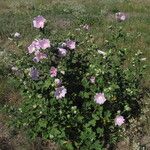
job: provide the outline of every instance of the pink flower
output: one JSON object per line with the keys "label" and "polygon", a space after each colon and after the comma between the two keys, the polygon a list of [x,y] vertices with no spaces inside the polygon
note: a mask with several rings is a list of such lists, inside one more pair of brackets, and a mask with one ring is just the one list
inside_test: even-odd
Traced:
{"label": "pink flower", "polygon": [[125,21],[127,17],[127,15],[126,14],[122,12],[119,12],[115,14],[115,16],[116,20],[122,22],[120,21]]}
{"label": "pink flower", "polygon": [[66,56],[67,52],[67,50],[63,48],[58,48],[58,52],[60,57],[62,57]]}
{"label": "pink flower", "polygon": [[59,79],[55,79],[55,81],[54,81],[56,86],[59,87],[57,86],[61,86],[62,81]]}
{"label": "pink flower", "polygon": [[36,28],[44,28],[44,23],[45,25],[46,19],[44,17],[39,15],[40,16],[35,17],[33,21],[33,26]]}
{"label": "pink flower", "polygon": [[34,80],[38,80],[39,74],[38,70],[35,68],[30,68],[29,71],[29,76]]}
{"label": "pink flower", "polygon": [[43,40],[39,40],[39,44],[40,48],[44,49],[52,47],[50,46],[50,42],[49,39],[41,39]]}
{"label": "pink flower", "polygon": [[66,47],[70,49],[71,50],[76,48],[76,42],[71,40],[68,40],[66,43]]}
{"label": "pink flower", "polygon": [[115,125],[118,126],[116,125],[121,126],[125,121],[125,120],[123,116],[116,116],[115,121]]}
{"label": "pink flower", "polygon": [[94,101],[99,104],[101,105],[102,104],[106,101],[106,99],[104,95],[104,93],[96,93],[96,95],[94,97]]}
{"label": "pink flower", "polygon": [[36,51],[36,49],[34,45],[32,44],[28,47],[28,51],[30,54]]}
{"label": "pink flower", "polygon": [[63,99],[61,98],[65,97],[66,93],[67,93],[67,89],[63,86],[56,88],[55,94],[54,94],[57,100],[58,99]]}
{"label": "pink flower", "polygon": [[36,40],[32,42],[32,43],[36,49],[37,50],[41,49],[40,48],[39,40],[36,39]]}
{"label": "pink flower", "polygon": [[50,72],[50,76],[52,77],[56,77],[57,75],[57,68],[53,67],[51,67]]}
{"label": "pink flower", "polygon": [[50,41],[47,39],[39,40],[41,39],[33,41],[31,45],[28,47],[28,51],[30,54],[34,52],[35,52],[40,49],[40,48],[45,49],[50,47]]}
{"label": "pink flower", "polygon": [[30,54],[34,52],[35,52],[35,51],[40,49],[39,41],[38,40],[34,40],[36,41],[33,41],[31,45],[28,47],[28,51]]}
{"label": "pink flower", "polygon": [[35,52],[35,58],[34,56],[33,61],[38,62],[43,59],[46,59],[47,57],[47,55],[43,53],[38,50]]}
{"label": "pink flower", "polygon": [[90,79],[90,81],[91,83],[95,83],[95,77],[93,75]]}

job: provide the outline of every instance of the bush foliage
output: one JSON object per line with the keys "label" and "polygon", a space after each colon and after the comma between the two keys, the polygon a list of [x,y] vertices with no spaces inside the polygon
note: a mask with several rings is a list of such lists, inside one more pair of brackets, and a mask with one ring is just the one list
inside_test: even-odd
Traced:
{"label": "bush foliage", "polygon": [[[89,31],[82,28],[74,31],[74,33],[70,33],[61,41],[57,39],[51,43],[48,47],[40,50],[44,57],[40,60],[33,61],[34,55],[26,50],[23,51],[22,55],[15,57],[14,66],[18,69],[14,69],[14,76],[20,84],[18,85],[23,98],[21,106],[14,111],[15,119],[13,122],[16,128],[23,128],[32,139],[39,137],[52,140],[59,144],[62,148],[70,150],[76,149],[87,150],[102,150],[108,144],[115,144],[118,139],[119,135],[118,133],[121,128],[123,123],[127,123],[129,118],[140,113],[140,103],[142,87],[141,86],[144,66],[143,65],[141,52],[139,50],[134,56],[129,57],[130,50],[118,46],[119,41],[125,40],[126,36],[120,27],[113,27],[109,28],[110,36],[103,44],[100,48],[94,42],[94,38]],[[38,40],[44,38],[49,34],[44,32],[46,27],[39,30],[39,35],[35,38]],[[122,116],[123,119],[120,125],[116,121],[116,116]],[[74,48],[69,47],[65,44],[69,41],[74,43]],[[59,48],[65,49],[63,57],[60,53]],[[95,97],[97,93],[101,97]],[[51,75],[53,71],[56,75]],[[102,101],[100,104],[98,100]]]}

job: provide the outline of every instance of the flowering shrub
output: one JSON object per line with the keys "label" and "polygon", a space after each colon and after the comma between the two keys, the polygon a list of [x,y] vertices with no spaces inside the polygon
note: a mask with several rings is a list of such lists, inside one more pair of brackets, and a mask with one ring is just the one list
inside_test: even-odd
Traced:
{"label": "flowering shrub", "polygon": [[15,64],[20,73],[16,77],[20,83],[20,89],[23,96],[24,100],[21,106],[15,114],[16,118],[14,122],[17,128],[18,127],[24,128],[28,135],[32,138],[40,137],[44,139],[50,139],[60,144],[65,149],[71,150],[75,149],[88,150],[101,150],[108,144],[114,144],[118,139],[118,132],[121,127],[127,123],[129,118],[133,116],[134,111],[138,110],[141,90],[141,85],[143,70],[143,64],[141,58],[141,53],[139,50],[131,60],[128,59],[128,49],[120,48],[115,45],[115,41],[119,40],[122,37],[120,33],[115,33],[119,36],[110,35],[111,39],[104,44],[100,51],[98,46],[93,42],[92,37],[87,30],[83,30],[77,31],[73,34],[68,34],[68,37],[59,41],[52,42],[48,39],[44,39],[42,30],[46,21],[42,16],[38,16],[33,22],[35,28],[40,28],[39,33],[43,39],[35,39],[21,57],[17,60],[15,60]]}

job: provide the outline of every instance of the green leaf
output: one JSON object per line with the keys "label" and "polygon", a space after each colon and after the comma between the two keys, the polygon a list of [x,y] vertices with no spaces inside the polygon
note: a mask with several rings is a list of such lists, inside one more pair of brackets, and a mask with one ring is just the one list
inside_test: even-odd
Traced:
{"label": "green leaf", "polygon": [[68,143],[65,145],[66,149],[67,150],[74,150],[73,145],[70,143]]}
{"label": "green leaf", "polygon": [[49,89],[49,87],[52,83],[51,79],[50,78],[46,80],[43,87],[47,89],[48,87]]}
{"label": "green leaf", "polygon": [[40,127],[46,128],[47,124],[48,124],[47,120],[44,119],[40,119],[38,123]]}
{"label": "green leaf", "polygon": [[103,128],[97,128],[96,131],[100,136],[103,134],[104,130]]}
{"label": "green leaf", "polygon": [[89,98],[89,93],[85,92],[84,94],[84,98]]}

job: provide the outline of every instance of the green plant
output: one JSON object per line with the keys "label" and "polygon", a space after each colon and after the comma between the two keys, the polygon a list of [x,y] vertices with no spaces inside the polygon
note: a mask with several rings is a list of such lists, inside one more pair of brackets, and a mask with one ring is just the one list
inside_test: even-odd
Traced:
{"label": "green plant", "polygon": [[[106,40],[102,47],[101,46],[102,52],[99,48],[93,41],[94,37],[87,32],[81,29],[72,34],[70,32],[63,42],[57,40],[50,45],[46,43],[46,48],[42,46],[46,39],[40,40],[45,36],[44,28],[40,29],[40,34],[36,40],[29,46],[29,52],[24,52],[14,63],[17,67],[15,79],[16,77],[20,83],[20,90],[24,99],[22,104],[17,110],[13,110],[16,118],[13,122],[17,128],[23,128],[32,139],[39,137],[53,140],[61,145],[65,149],[71,150],[75,149],[102,150],[108,144],[115,144],[119,137],[118,132],[118,126],[120,126],[131,117],[140,112],[141,84],[144,69],[142,56],[139,50],[132,59],[128,61],[128,49],[119,47],[117,45],[118,41],[125,40],[125,35],[120,27],[116,32],[111,26],[111,34],[110,39]],[[43,50],[39,50],[38,43],[43,43],[40,46]],[[120,122],[116,121],[117,117],[122,117]]]}

